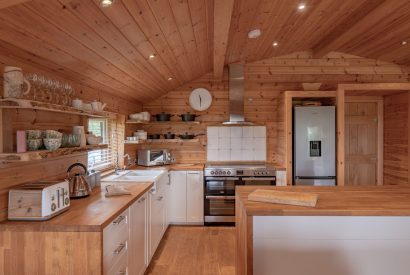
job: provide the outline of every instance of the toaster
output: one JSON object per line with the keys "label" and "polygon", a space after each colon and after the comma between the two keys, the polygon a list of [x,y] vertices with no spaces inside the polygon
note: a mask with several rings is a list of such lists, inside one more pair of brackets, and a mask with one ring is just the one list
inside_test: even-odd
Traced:
{"label": "toaster", "polygon": [[9,190],[8,215],[8,220],[47,220],[59,214],[68,209],[70,205],[69,190],[69,185],[68,181],[39,181],[41,182],[28,183],[16,186]]}

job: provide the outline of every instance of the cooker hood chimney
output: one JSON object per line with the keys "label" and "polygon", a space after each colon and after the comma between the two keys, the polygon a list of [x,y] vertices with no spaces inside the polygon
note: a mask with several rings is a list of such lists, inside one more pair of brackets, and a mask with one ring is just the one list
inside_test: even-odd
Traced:
{"label": "cooker hood chimney", "polygon": [[253,125],[253,123],[245,121],[244,114],[244,64],[234,63],[229,65],[229,121],[223,122],[223,124],[228,125],[236,125],[234,124],[243,125]]}

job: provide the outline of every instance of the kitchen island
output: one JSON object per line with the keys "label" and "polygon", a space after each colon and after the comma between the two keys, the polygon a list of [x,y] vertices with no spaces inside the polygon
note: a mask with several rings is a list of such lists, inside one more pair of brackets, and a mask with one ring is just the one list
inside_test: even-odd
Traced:
{"label": "kitchen island", "polygon": [[236,225],[237,229],[236,246],[236,274],[249,274],[294,275],[298,274],[311,275],[329,274],[336,275],[382,275],[389,274],[400,275],[409,274],[410,270],[410,188],[405,186],[351,187],[266,187],[262,189],[306,192],[320,194],[316,208],[255,202],[248,201],[248,194],[262,187],[248,186],[236,188]]}

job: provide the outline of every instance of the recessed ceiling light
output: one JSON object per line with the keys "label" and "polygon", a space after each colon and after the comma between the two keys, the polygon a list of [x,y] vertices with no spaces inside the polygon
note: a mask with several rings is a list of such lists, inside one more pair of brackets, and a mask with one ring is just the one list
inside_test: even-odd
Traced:
{"label": "recessed ceiling light", "polygon": [[156,55],[154,54],[150,54],[149,57],[149,59],[151,59],[155,58]]}
{"label": "recessed ceiling light", "polygon": [[171,77],[169,77],[168,80],[169,81],[173,80],[173,78]]}
{"label": "recessed ceiling light", "polygon": [[404,46],[405,45],[409,42],[406,41],[402,41],[401,44],[402,45]]}
{"label": "recessed ceiling light", "polygon": [[259,29],[253,29],[255,30],[251,30],[248,34],[248,38],[250,39],[254,39],[260,36],[261,34],[261,30]]}
{"label": "recessed ceiling light", "polygon": [[272,44],[273,47],[276,47],[280,44],[278,42],[274,41]]}
{"label": "recessed ceiling light", "polygon": [[115,0],[100,0],[100,3],[101,7],[105,8],[110,6],[114,4]]}
{"label": "recessed ceiling light", "polygon": [[298,5],[298,10],[304,10],[306,7],[307,6],[303,3],[302,3]]}

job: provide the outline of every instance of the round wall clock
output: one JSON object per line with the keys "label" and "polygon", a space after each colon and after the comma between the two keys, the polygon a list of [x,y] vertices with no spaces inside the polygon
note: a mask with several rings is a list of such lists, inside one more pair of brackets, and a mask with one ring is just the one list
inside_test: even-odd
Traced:
{"label": "round wall clock", "polygon": [[192,108],[197,111],[202,111],[206,110],[211,106],[212,100],[212,96],[210,92],[207,89],[203,88],[195,88],[191,93],[189,99],[189,103]]}

